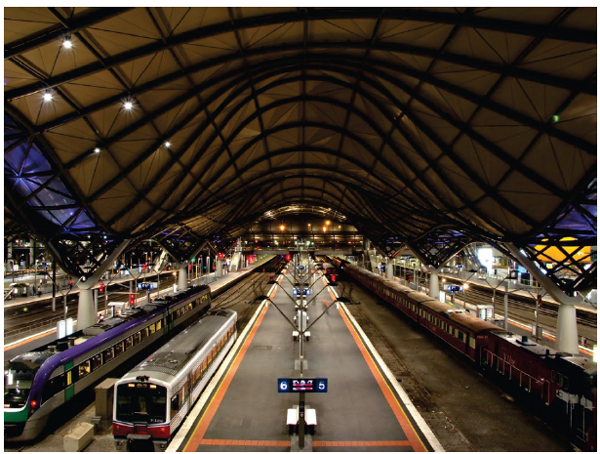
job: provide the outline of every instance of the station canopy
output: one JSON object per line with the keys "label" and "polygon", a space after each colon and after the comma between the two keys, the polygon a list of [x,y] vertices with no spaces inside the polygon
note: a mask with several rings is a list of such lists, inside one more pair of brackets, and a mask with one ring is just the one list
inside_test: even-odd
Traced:
{"label": "station canopy", "polygon": [[77,234],[96,233],[125,238],[146,238],[182,226],[199,237],[235,238],[268,212],[291,206],[309,212],[315,207],[340,213],[367,237],[380,242],[393,238],[411,242],[439,230],[470,232],[499,242],[531,238],[550,228],[576,237],[579,232],[596,235],[596,84],[597,19],[596,8],[169,8],[26,8],[4,8],[4,39],[5,229]]}

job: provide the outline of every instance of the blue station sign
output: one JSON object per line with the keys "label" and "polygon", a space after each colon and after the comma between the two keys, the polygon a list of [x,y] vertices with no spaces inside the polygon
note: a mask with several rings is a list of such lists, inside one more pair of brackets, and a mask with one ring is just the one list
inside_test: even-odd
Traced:
{"label": "blue station sign", "polygon": [[322,393],[326,393],[328,386],[328,378],[278,378],[278,392],[281,393],[299,392]]}

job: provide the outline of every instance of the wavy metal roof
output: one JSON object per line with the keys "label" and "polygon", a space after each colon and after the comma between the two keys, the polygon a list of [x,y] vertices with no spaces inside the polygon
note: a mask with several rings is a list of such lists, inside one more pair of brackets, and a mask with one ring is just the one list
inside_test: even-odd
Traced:
{"label": "wavy metal roof", "polygon": [[[498,241],[532,238],[549,227],[596,234],[596,9],[588,8],[33,8],[8,7],[4,11],[5,43],[5,215],[9,229],[23,225],[76,232],[101,232],[124,237],[145,237],[181,224],[200,236],[237,236],[267,212],[298,206],[334,210],[374,240],[421,238],[439,228],[472,232]],[[71,49],[62,44],[69,37]]]}

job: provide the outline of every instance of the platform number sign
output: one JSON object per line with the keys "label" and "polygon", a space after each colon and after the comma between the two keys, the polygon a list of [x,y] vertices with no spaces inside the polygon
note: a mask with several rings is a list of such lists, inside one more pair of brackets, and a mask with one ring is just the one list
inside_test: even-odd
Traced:
{"label": "platform number sign", "polygon": [[278,392],[281,393],[299,392],[322,393],[326,393],[328,386],[328,378],[278,378]]}

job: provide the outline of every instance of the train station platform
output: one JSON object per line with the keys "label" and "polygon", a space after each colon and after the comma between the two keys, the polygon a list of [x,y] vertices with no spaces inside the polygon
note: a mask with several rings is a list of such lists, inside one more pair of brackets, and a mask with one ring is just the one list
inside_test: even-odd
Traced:
{"label": "train station platform", "polygon": [[[334,304],[333,288],[324,289],[324,279],[318,277],[307,300],[315,299],[308,306],[308,325],[329,309],[310,329],[310,341],[305,342],[302,378],[328,378],[327,393],[305,393],[307,407],[316,410],[316,429],[314,435],[307,435],[304,450],[335,451],[438,451],[443,449],[344,306]],[[291,451],[298,450],[287,424],[288,410],[299,404],[299,393],[278,393],[278,378],[301,378],[299,343],[292,338],[293,327],[290,323],[296,312],[294,301],[287,295],[293,295],[290,271],[279,277],[279,286],[275,284],[257,310],[253,319],[239,336],[238,341],[167,449],[168,452],[183,451]],[[291,320],[285,320],[278,308]]]}

